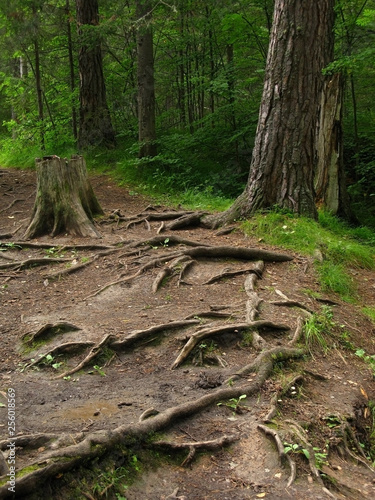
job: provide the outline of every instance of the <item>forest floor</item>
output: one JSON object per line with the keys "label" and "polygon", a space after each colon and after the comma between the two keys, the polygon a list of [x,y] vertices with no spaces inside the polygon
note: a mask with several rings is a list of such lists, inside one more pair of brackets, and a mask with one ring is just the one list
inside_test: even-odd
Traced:
{"label": "forest floor", "polygon": [[[369,366],[354,353],[361,347],[370,355],[375,354],[375,326],[360,312],[363,306],[375,306],[375,272],[353,269],[353,277],[359,282],[359,303],[349,304],[321,292],[311,258],[264,245],[261,241],[244,235],[238,226],[230,235],[198,227],[158,233],[161,222],[138,217],[133,225],[128,218],[140,214],[171,213],[172,208],[150,206],[151,201],[114,183],[105,175],[91,176],[91,183],[105,214],[97,223],[102,239],[45,236],[28,242],[22,240],[34,203],[36,180],[34,171],[0,169],[0,450],[0,473],[4,474],[15,452],[17,470],[23,469],[22,477],[16,479],[15,494],[29,498],[158,500],[176,498],[191,500],[278,499],[375,498],[375,473],[366,457],[374,443],[375,382]],[[156,276],[175,258],[176,249],[194,248],[194,241],[202,246],[255,248],[289,255],[293,260],[282,262],[265,261],[264,267],[238,259],[205,256],[177,263],[157,285]],[[74,463],[70,470],[56,469],[43,477],[43,464],[52,465],[55,449],[74,450],[87,436],[103,436],[103,452]],[[329,310],[328,350],[304,351],[298,330],[312,312],[326,318]],[[126,429],[115,435],[123,437],[149,408],[158,416],[142,417],[142,422],[156,422],[173,407],[182,411],[155,428],[157,434],[124,442],[131,451],[129,456],[109,439],[115,429]],[[13,389],[16,395],[15,437],[8,426],[7,400]],[[258,381],[261,352],[270,352],[271,369],[263,381]],[[184,360],[175,361],[192,334],[203,332]],[[153,441],[163,439],[178,445],[190,443],[184,452]],[[181,464],[197,443],[204,443],[193,459]],[[0,484],[0,498],[11,496],[4,479]],[[286,456],[277,444],[287,443],[293,448]],[[239,393],[228,402],[226,389],[238,389]],[[240,272],[218,277],[227,267]],[[147,266],[153,259],[165,256],[156,266]],[[237,381],[235,376],[245,365],[249,367]],[[199,410],[190,407],[199,402],[204,402]],[[220,441],[224,435],[231,444],[225,445]],[[263,426],[275,432],[266,436]],[[32,482],[22,482],[29,472]],[[216,443],[217,449],[210,449],[209,441]],[[210,394],[219,395],[206,404]],[[69,343],[70,347],[52,350]]]}

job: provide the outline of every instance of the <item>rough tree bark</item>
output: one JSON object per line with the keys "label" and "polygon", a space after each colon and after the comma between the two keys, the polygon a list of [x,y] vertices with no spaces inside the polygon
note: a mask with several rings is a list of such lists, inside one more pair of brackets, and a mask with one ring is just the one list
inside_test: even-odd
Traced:
{"label": "rough tree bark", "polygon": [[299,1],[289,0],[276,0],[266,70],[264,87],[253,154],[248,182],[244,191],[229,210],[213,218],[206,218],[206,222],[213,226],[228,222],[236,218],[249,216],[257,210],[277,205],[303,215],[311,217],[317,217],[314,189],[314,176],[317,158],[316,151],[316,137],[321,95],[324,80],[322,69],[328,64],[333,42],[334,0]]}
{"label": "rough tree bark", "polygon": [[155,141],[156,140],[155,107],[154,68],[153,45],[153,35],[151,23],[152,15],[152,5],[150,0],[137,0],[136,5],[136,10],[138,22],[137,39],[137,70],[138,92],[137,96],[138,104],[138,136],[140,144],[139,157],[155,156],[157,152]]}
{"label": "rough tree bark", "polygon": [[62,159],[56,156],[52,156],[36,159],[37,179],[37,192],[31,220],[24,237],[28,239],[49,233],[53,237],[63,232],[82,237],[101,237],[92,222],[94,215],[104,214],[97,200],[87,176],[86,166],[83,157],[74,154],[70,160]]}
{"label": "rough tree bark", "polygon": [[84,149],[90,146],[95,146],[100,144],[110,148],[115,146],[115,135],[111,120],[106,98],[106,91],[103,70],[102,56],[100,40],[93,28],[99,25],[99,13],[97,0],[76,0],[77,22],[80,41],[79,58],[80,92],[80,103],[79,122],[78,145],[79,149]]}
{"label": "rough tree bark", "polygon": [[330,212],[335,215],[341,216],[347,219],[353,219],[353,215],[350,209],[349,197],[347,192],[343,159],[342,121],[343,99],[343,79],[341,75],[337,73],[326,80],[322,94],[318,136],[317,140],[318,160],[315,181],[316,199],[317,205],[323,207]]}

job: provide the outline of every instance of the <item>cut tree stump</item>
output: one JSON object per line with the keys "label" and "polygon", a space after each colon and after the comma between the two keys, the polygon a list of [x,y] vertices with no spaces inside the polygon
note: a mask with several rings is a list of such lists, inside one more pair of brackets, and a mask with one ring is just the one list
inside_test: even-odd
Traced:
{"label": "cut tree stump", "polygon": [[101,236],[94,226],[93,219],[94,215],[102,215],[103,211],[95,195],[88,178],[84,157],[74,154],[70,160],[60,158],[54,155],[36,159],[37,181],[37,192],[31,220],[24,237],[29,239],[49,233],[52,237],[62,233],[67,233],[74,236],[100,238]]}

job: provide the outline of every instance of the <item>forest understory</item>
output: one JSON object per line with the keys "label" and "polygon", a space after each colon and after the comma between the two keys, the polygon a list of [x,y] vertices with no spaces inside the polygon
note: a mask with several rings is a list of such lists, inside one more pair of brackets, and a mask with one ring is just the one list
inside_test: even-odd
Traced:
{"label": "forest understory", "polygon": [[[352,270],[361,295],[355,306],[321,292],[311,258],[267,246],[257,239],[244,235],[238,223],[227,229],[211,230],[196,226],[180,227],[172,221],[193,215],[180,209],[157,206],[145,198],[116,185],[105,175],[92,176],[91,183],[105,214],[95,221],[100,238],[76,238],[66,235],[25,240],[23,236],[30,220],[35,194],[35,172],[0,169],[0,328],[2,339],[0,350],[0,498],[12,498],[9,464],[14,455],[17,472],[14,489],[18,498],[163,500],[177,498],[181,500],[269,498],[276,499],[374,498],[375,472],[371,465],[375,446],[375,392],[373,375],[368,365],[354,353],[362,347],[370,356],[374,351],[374,324],[361,313],[361,306],[374,306],[375,273],[367,270]],[[305,324],[313,318],[325,328],[326,347],[314,338],[307,343]],[[7,416],[8,391],[15,392],[15,436],[11,436]]]}

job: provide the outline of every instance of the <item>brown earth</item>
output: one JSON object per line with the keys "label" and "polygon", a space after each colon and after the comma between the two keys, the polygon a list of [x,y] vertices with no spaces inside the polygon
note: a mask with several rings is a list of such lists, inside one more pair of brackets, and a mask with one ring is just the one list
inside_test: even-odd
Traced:
{"label": "brown earth", "polygon": [[[105,175],[93,176],[90,181],[106,215],[97,223],[102,237],[99,241],[62,236],[52,239],[47,236],[26,243],[21,237],[30,219],[35,193],[35,172],[0,169],[0,378],[0,447],[4,452],[0,467],[11,459],[8,443],[13,441],[7,425],[7,397],[9,388],[16,392],[16,464],[19,471],[31,463],[40,465],[54,446],[46,440],[40,446],[29,446],[33,437],[48,434],[70,436],[73,442],[93,432],[137,423],[141,414],[152,407],[160,413],[232,385],[224,382],[259,355],[253,336],[240,329],[210,336],[201,341],[185,362],[171,371],[171,367],[190,335],[201,328],[244,324],[249,296],[245,288],[246,273],[206,283],[225,268],[248,269],[249,261],[199,257],[187,270],[180,283],[175,273],[154,292],[151,288],[162,265],[145,270],[130,280],[140,267],[155,257],[176,251],[173,235],[207,245],[254,248],[286,253],[243,234],[239,228],[227,235],[198,227],[163,233],[162,243],[135,247],[131,242],[146,241],[156,236],[161,221],[140,222],[129,226],[118,215],[129,217],[144,212],[150,201],[114,183]],[[329,307],[333,314],[327,340],[330,349],[274,363],[272,375],[253,393],[242,399],[243,410],[236,412],[225,404],[212,404],[195,413],[176,420],[163,430],[162,438],[180,444],[220,439],[224,435],[235,437],[235,443],[215,450],[199,452],[187,466],[180,465],[189,453],[158,449],[142,436],[126,444],[130,453],[111,448],[92,460],[83,461],[68,471],[58,471],[46,480],[36,477],[31,491],[23,490],[21,479],[16,479],[16,494],[30,498],[98,498],[157,500],[171,498],[200,499],[276,499],[375,498],[375,473],[368,458],[371,446],[374,453],[374,379],[368,365],[354,353],[361,347],[371,356],[374,352],[374,325],[360,312],[363,305],[374,307],[375,273],[360,269],[351,270],[360,292],[357,305],[346,304],[337,297],[321,294],[311,258],[289,253],[294,259],[288,262],[266,262],[264,272],[257,275],[255,312],[258,319],[290,326],[290,331],[259,329],[263,350],[292,345],[299,318],[307,318],[306,309],[320,314]],[[76,367],[108,333],[112,342],[125,339],[131,332],[189,318],[198,320],[191,324],[151,333],[125,349],[104,348],[88,365],[64,378],[56,377]],[[289,462],[278,453],[275,438],[264,435],[259,426],[269,416],[268,427],[284,442],[301,446],[287,455],[296,465],[296,479],[287,487],[291,475]],[[66,342],[92,342],[80,352],[57,354],[34,366],[28,366],[49,350]],[[258,377],[254,369],[232,386],[249,386]],[[47,325],[53,327],[33,343],[31,336]],[[87,264],[76,272],[51,277],[78,264]],[[312,445],[318,455],[309,462],[304,454]],[[229,313],[227,317],[205,317],[204,312]],[[7,498],[8,490],[0,480],[0,498]],[[148,211],[162,213],[167,207],[148,207]],[[124,468],[130,468],[132,477],[120,478]],[[274,404],[276,412],[272,418],[269,413]],[[89,245],[104,245],[110,251]],[[53,258],[70,259],[56,263]],[[286,298],[298,305],[285,304]],[[284,300],[284,306],[271,303]],[[24,261],[40,258],[45,261]]]}

